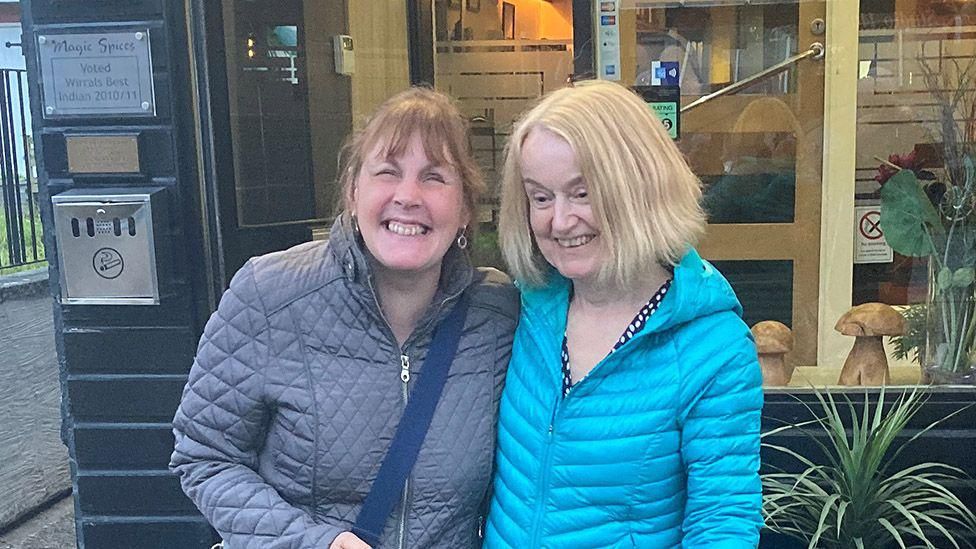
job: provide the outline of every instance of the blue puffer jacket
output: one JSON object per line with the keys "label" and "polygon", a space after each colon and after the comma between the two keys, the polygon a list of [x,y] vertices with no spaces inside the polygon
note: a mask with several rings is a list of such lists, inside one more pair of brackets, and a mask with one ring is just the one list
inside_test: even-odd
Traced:
{"label": "blue puffer jacket", "polygon": [[759,470],[760,415],[763,399],[761,372],[749,330],[740,318],[741,308],[727,280],[691,250],[675,269],[673,286],[643,329],[616,352],[604,359],[563,399],[561,395],[561,342],[565,329],[570,282],[554,274],[546,287],[523,289],[521,316],[502,400],[494,493],[486,530],[485,547],[548,548],[671,547],[750,548],[757,546],[762,521]]}

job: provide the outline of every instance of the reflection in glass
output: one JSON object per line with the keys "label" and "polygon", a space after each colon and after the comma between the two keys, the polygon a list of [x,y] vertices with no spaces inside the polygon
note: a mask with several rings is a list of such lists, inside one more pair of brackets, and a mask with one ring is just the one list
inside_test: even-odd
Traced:
{"label": "reflection in glass", "polygon": [[[792,327],[797,342],[790,359],[799,364],[816,364],[819,323],[819,241],[822,188],[823,62],[809,57],[787,65],[788,69],[754,81],[750,78],[809,49],[818,38],[811,30],[811,22],[826,15],[824,2],[797,0],[664,1],[620,3],[620,65],[624,84],[653,85],[652,70],[657,62],[678,64],[681,106],[749,78],[749,86],[708,100],[681,114],[679,146],[694,172],[702,180],[709,227],[699,249],[708,260],[726,260],[720,266],[742,299],[748,323],[776,319]],[[806,251],[786,243],[801,241],[810,244]]]}
{"label": "reflection in glass", "polygon": [[[894,161],[911,169],[929,172],[938,184],[948,180],[940,132],[939,99],[925,80],[925,64],[938,72],[952,72],[968,66],[976,56],[976,4],[925,0],[914,4],[875,1],[861,2],[858,59],[856,157],[856,202],[859,206],[880,204],[880,182],[887,178],[881,160]],[[909,257],[893,252],[893,261],[886,263],[864,263],[854,265],[854,303],[878,301],[894,305],[922,304],[927,298],[929,267],[926,257]],[[939,86],[941,93],[950,95],[965,91],[951,81]],[[967,116],[960,113],[960,124]]]}
{"label": "reflection in glass", "polygon": [[773,97],[760,97],[749,103],[739,116],[730,134],[723,135],[721,175],[702,175],[705,188],[704,204],[710,223],[718,224],[739,223],[792,223],[794,219],[795,190],[796,136],[800,126],[790,108],[780,99]]}
{"label": "reflection in glass", "polygon": [[792,283],[794,266],[792,261],[714,260],[713,264],[731,283],[743,307],[743,319],[750,326],[765,320],[774,320],[793,328],[793,290]]}
{"label": "reflection in glass", "polygon": [[[541,95],[565,85],[573,69],[573,12],[571,0],[482,2],[478,11],[462,9],[462,3],[445,0],[433,0],[435,47],[435,88],[456,98],[462,113],[470,120],[472,131],[472,147],[491,189],[496,189],[505,141],[517,116]],[[498,197],[490,197],[481,215],[482,221],[491,221]]]}
{"label": "reflection in glass", "polygon": [[[798,8],[796,2],[784,1],[758,4],[743,1],[740,5],[726,5],[702,7],[643,8],[634,10],[636,37],[635,85],[650,85],[651,61],[678,62],[681,68],[680,83],[683,95],[702,95],[761,71],[793,55],[797,50],[797,26]],[[788,93],[791,88],[791,74],[787,72],[771,80],[756,85],[746,93]]]}
{"label": "reflection in glass", "polygon": [[[735,95],[712,101],[710,105],[684,115],[682,138],[678,144],[705,185],[705,206],[712,224],[792,223],[795,217],[796,141],[801,128],[795,113],[797,86],[795,69],[764,79]],[[782,1],[719,6],[643,8],[623,10],[624,20],[634,19],[634,83],[639,86],[651,85],[652,62],[673,62],[678,64],[682,104],[755,74],[792,56],[798,51],[797,22],[799,14],[797,2]],[[730,122],[721,125],[695,123],[698,117],[711,119],[721,117]]]}
{"label": "reflection in glass", "polygon": [[233,138],[239,223],[243,226],[290,222],[315,218],[315,199],[313,183],[303,36],[303,4],[299,0],[282,1],[237,1],[225,3],[225,18],[229,93]]}

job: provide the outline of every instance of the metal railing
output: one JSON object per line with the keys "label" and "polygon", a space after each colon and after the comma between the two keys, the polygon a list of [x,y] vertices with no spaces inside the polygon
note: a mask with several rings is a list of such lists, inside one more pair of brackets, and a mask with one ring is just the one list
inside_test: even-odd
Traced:
{"label": "metal railing", "polygon": [[32,152],[33,148],[26,71],[22,69],[0,69],[0,207],[0,273],[10,272],[12,268],[39,264],[46,261],[37,198],[37,184]]}

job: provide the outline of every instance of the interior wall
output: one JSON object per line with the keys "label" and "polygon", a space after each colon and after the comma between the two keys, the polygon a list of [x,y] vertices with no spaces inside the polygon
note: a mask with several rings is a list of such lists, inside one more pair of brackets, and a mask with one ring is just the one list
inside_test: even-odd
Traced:
{"label": "interior wall", "polygon": [[317,215],[324,218],[335,212],[338,193],[335,184],[336,177],[337,155],[345,138],[352,126],[351,106],[352,98],[350,77],[336,74],[334,69],[333,36],[340,34],[350,34],[349,11],[359,11],[364,3],[357,5],[357,10],[347,10],[345,2],[304,0],[304,19],[306,39],[309,123]]}
{"label": "interior wall", "polygon": [[[446,26],[449,35],[454,30],[463,9],[463,28],[469,29],[470,40],[496,40],[503,39],[502,26],[502,4],[506,2],[515,5],[515,38],[527,40],[565,40],[572,39],[572,0],[480,0],[477,11],[470,9],[459,0],[451,0],[446,11],[442,10],[447,16]],[[473,0],[463,0],[469,2]]]}
{"label": "interior wall", "polygon": [[501,12],[502,0],[480,0],[480,5],[477,11],[468,8],[466,3],[471,0],[454,0],[448,3],[447,18],[447,28],[450,36],[456,27],[459,18],[463,17],[463,27],[471,29],[470,34],[472,40],[493,40],[502,39]]}
{"label": "interior wall", "polygon": [[551,2],[543,1],[539,2],[540,17],[539,28],[539,38],[551,39],[555,40],[572,39],[572,23],[573,19],[572,10],[572,4],[570,0],[556,0]]}
{"label": "interior wall", "polygon": [[386,98],[410,86],[408,51],[407,4],[401,0],[373,0],[369,2],[358,0],[349,0],[349,31],[354,40],[356,71],[351,77],[353,126],[360,129],[371,114]]}

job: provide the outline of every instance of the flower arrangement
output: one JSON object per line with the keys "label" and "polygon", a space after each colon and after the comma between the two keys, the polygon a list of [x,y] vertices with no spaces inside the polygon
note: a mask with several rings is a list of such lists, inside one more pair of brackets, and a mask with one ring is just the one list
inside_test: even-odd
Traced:
{"label": "flower arrangement", "polygon": [[922,72],[938,110],[938,153],[942,175],[922,168],[915,150],[905,155],[893,155],[880,166],[876,179],[881,185],[881,225],[891,249],[903,255],[928,258],[931,275],[927,316],[927,341],[922,362],[931,380],[938,382],[976,381],[976,238],[976,100],[976,57],[964,68],[953,62],[937,70],[921,60]]}

